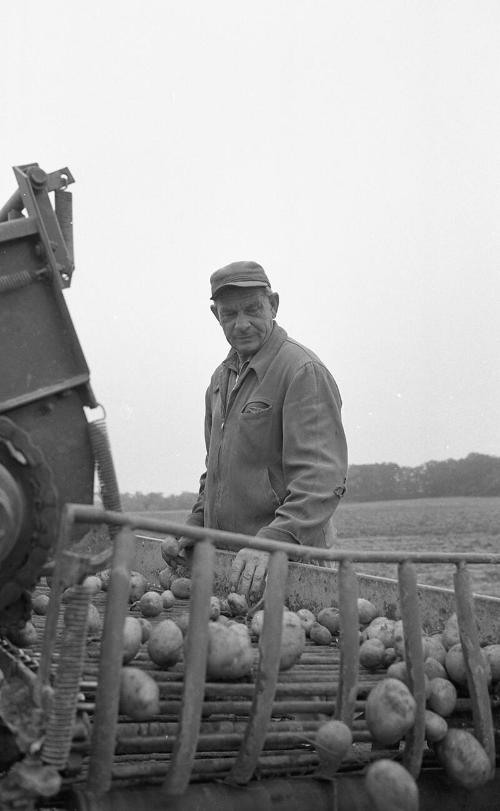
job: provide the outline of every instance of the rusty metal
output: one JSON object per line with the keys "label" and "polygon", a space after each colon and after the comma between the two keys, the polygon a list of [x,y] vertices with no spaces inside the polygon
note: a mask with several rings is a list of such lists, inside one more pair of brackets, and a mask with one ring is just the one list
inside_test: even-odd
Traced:
{"label": "rusty metal", "polygon": [[473,715],[475,734],[485,750],[490,761],[492,778],[494,774],[496,759],[494,726],[493,722],[491,704],[488,688],[486,669],[479,643],[479,639],[474,610],[469,574],[465,563],[457,567],[454,577],[457,615],[460,637],[465,663],[468,686],[473,708]]}
{"label": "rusty metal", "polygon": [[114,552],[108,589],[108,596],[104,618],[100,662],[100,677],[96,694],[96,707],[92,735],[92,751],[90,760],[87,787],[90,792],[97,794],[107,791],[111,784],[111,776],[112,762],[116,740],[116,730],[119,700],[119,686],[123,651],[123,628],[128,602],[131,567],[134,548],[134,534],[125,526],[114,540]]}
{"label": "rusty metal", "polygon": [[249,720],[237,758],[230,775],[230,780],[237,784],[245,784],[250,780],[254,773],[260,753],[264,744],[267,728],[271,715],[279,672],[285,589],[288,570],[288,560],[286,554],[275,550],[270,558],[264,598],[264,618],[262,632],[259,644],[260,652],[260,660],[254,688],[254,696]]}
{"label": "rusty metal", "polygon": [[403,763],[413,777],[417,778],[420,772],[425,741],[425,711],[426,703],[425,686],[424,659],[422,641],[422,628],[417,590],[416,574],[414,564],[408,561],[403,561],[398,567],[401,613],[404,635],[405,655],[408,677],[408,685],[416,703],[416,709],[415,722],[405,739],[405,748],[403,756]]}
{"label": "rusty metal", "polygon": [[208,627],[210,612],[210,601],[212,594],[213,571],[215,555],[213,547],[209,540],[196,545],[193,553],[192,589],[190,623],[187,634],[185,660],[186,664],[182,705],[179,720],[179,727],[171,767],[164,782],[163,791],[168,796],[182,794],[188,785],[194,759],[201,719],[208,647]]}

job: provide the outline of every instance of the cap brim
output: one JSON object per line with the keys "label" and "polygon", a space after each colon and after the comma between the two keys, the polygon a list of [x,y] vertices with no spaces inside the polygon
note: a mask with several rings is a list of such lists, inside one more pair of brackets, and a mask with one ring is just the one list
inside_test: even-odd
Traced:
{"label": "cap brim", "polygon": [[219,293],[224,289],[231,287],[241,287],[245,288],[256,287],[260,287],[265,288],[269,286],[266,282],[262,281],[247,281],[229,282],[224,284],[217,288],[212,294],[211,299],[212,299]]}

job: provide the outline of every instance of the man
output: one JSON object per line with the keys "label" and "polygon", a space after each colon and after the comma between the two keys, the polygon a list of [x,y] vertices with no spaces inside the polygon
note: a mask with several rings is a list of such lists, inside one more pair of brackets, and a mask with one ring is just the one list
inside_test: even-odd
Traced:
{"label": "man", "polygon": [[[275,322],[279,301],[263,268],[253,261],[238,261],[217,270],[211,277],[211,309],[232,349],[213,375],[206,396],[205,435],[207,452],[206,471],[201,477],[199,495],[187,523],[295,543],[323,547],[330,546],[334,536],[331,518],[345,490],[347,466],[347,446],[341,420],[341,398],[334,379],[316,355],[292,339]],[[231,587],[256,600],[263,590],[269,554],[244,547],[236,555],[231,574]],[[182,546],[190,543],[183,538]]]}

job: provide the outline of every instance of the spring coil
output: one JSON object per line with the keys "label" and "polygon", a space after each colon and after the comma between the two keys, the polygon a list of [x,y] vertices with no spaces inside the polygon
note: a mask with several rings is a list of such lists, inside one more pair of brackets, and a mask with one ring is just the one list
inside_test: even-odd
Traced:
{"label": "spring coil", "polygon": [[21,288],[30,285],[36,278],[33,274],[28,271],[20,271],[13,274],[1,276],[0,279],[0,294]]}
{"label": "spring coil", "polygon": [[61,770],[65,767],[70,751],[82,672],[86,649],[88,614],[91,597],[90,589],[84,583],[72,586],[72,592],[65,611],[62,644],[55,685],[55,699],[42,752],[43,761]]}
{"label": "spring coil", "polygon": [[[120,512],[122,511],[120,494],[109,441],[105,420],[104,418],[93,421],[89,425],[89,433],[91,445],[96,461],[102,500],[105,510]],[[110,525],[109,530],[112,537],[119,531],[119,527],[111,527]]]}

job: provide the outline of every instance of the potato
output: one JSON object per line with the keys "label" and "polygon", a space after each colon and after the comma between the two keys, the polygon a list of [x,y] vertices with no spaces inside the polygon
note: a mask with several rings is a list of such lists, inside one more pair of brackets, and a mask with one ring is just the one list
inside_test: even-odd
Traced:
{"label": "potato", "polygon": [[250,630],[253,635],[257,637],[261,636],[264,618],[264,612],[261,608],[254,613],[250,625]]}
{"label": "potato", "polygon": [[383,758],[370,764],[366,772],[365,785],[369,797],[373,804],[375,811],[418,811],[419,805],[419,794],[417,785],[411,774],[399,763],[391,759]]}
{"label": "potato", "polygon": [[173,580],[170,587],[172,592],[176,598],[181,599],[189,599],[191,592],[191,579],[189,578],[182,577]]}
{"label": "potato", "polygon": [[235,623],[222,624],[216,621],[208,624],[207,679],[224,679],[231,680],[240,678],[249,674],[253,663],[253,652],[250,637],[246,625]]}
{"label": "potato", "polygon": [[145,642],[149,639],[152,629],[152,625],[150,621],[143,617],[136,618],[140,624],[141,630],[141,643]]}
{"label": "potato", "polygon": [[376,638],[382,641],[385,647],[394,647],[394,640],[395,642],[394,631],[395,621],[384,617],[378,616],[366,627],[366,634],[368,639]]}
{"label": "potato", "polygon": [[299,617],[293,612],[285,610],[283,613],[283,623],[281,641],[280,671],[288,670],[299,660],[305,647],[306,641],[306,637],[305,630]]}
{"label": "potato", "polygon": [[236,592],[232,592],[227,595],[227,600],[232,617],[233,616],[245,616],[248,611],[248,604],[245,596]]}
{"label": "potato", "polygon": [[[468,686],[466,669],[464,656],[461,644],[456,644],[447,650],[445,661],[445,668],[450,679],[455,683],[461,686]],[[480,653],[486,675],[487,685],[491,684],[491,669],[489,659],[482,648]]]}
{"label": "potato", "polygon": [[96,575],[89,575],[84,579],[83,584],[89,590],[91,595],[94,596],[101,591],[102,586],[102,582],[100,578]]}
{"label": "potato", "polygon": [[37,594],[32,600],[32,607],[34,611],[37,615],[46,615],[48,607],[50,600],[49,596],[45,594]]}
{"label": "potato", "polygon": [[444,627],[441,637],[443,646],[448,650],[455,645],[460,643],[460,636],[459,632],[457,614],[453,613],[446,621]]}
{"label": "potato", "polygon": [[158,577],[159,583],[162,589],[165,590],[169,590],[174,577],[173,569],[167,565],[160,571]]}
{"label": "potato", "polygon": [[178,540],[172,537],[168,537],[162,541],[161,546],[161,552],[163,559],[167,564],[171,565],[174,560],[178,557],[180,550],[180,545]]}
{"label": "potato", "polygon": [[22,627],[13,627],[8,629],[7,633],[10,640],[13,644],[21,648],[34,646],[38,639],[38,634],[37,630],[31,621],[27,621]]}
{"label": "potato", "polygon": [[96,635],[100,634],[102,628],[102,624],[99,612],[96,606],[91,603],[88,608],[87,625],[87,633],[90,635]]}
{"label": "potato", "polygon": [[381,640],[377,638],[371,638],[373,639],[368,639],[361,644],[359,651],[359,661],[362,666],[370,670],[375,670],[383,665],[386,648]]}
{"label": "potato", "polygon": [[219,598],[216,596],[212,596],[210,600],[210,609],[209,620],[216,621],[219,617],[221,613],[221,609],[220,602]]}
{"label": "potato", "polygon": [[111,569],[109,568],[99,572],[98,576],[99,576],[101,583],[101,587],[102,591],[107,591],[109,586],[109,582],[111,577]]}
{"label": "potato", "polygon": [[425,711],[425,737],[428,743],[436,743],[444,738],[448,730],[448,725],[446,721],[442,716],[431,710],[427,709]]}
{"label": "potato", "polygon": [[342,760],[346,755],[352,744],[352,733],[348,726],[344,723],[338,720],[330,720],[321,725],[318,730],[315,737],[315,746],[319,758],[320,774],[324,776],[331,777],[335,774]]}
{"label": "potato", "polygon": [[141,573],[137,572],[131,572],[130,580],[129,601],[130,603],[134,603],[140,600],[143,595],[147,589],[147,582],[145,578]]}
{"label": "potato", "polygon": [[161,667],[169,667],[175,664],[182,657],[183,641],[183,636],[179,627],[171,620],[167,619],[161,621],[153,627],[151,634],[147,643],[148,653],[152,661]]}
{"label": "potato", "polygon": [[303,608],[295,612],[301,621],[305,631],[307,637],[309,636],[309,632],[312,625],[316,620],[316,618],[312,611]]}
{"label": "potato", "polygon": [[[406,662],[404,661],[398,661],[391,664],[387,669],[387,678],[394,678],[399,680],[407,686],[409,686],[409,679]],[[424,688],[426,700],[430,694],[430,680],[424,672]]]}
{"label": "potato", "polygon": [[220,599],[220,603],[221,615],[223,615],[229,617],[231,616],[231,610],[228,602],[226,598],[218,598]]}
{"label": "potato", "polygon": [[437,677],[431,680],[430,685],[430,694],[427,700],[428,707],[435,712],[444,717],[450,716],[456,707],[457,697],[457,692],[452,682],[445,678]]}
{"label": "potato", "polygon": [[122,661],[125,664],[132,660],[137,654],[143,641],[143,631],[140,620],[131,616],[125,617],[123,632],[123,648]]}
{"label": "potato", "polygon": [[386,647],[384,653],[383,666],[387,668],[397,660],[397,655],[394,647]]}
{"label": "potato", "polygon": [[139,600],[139,609],[144,617],[151,617],[158,616],[161,612],[163,608],[163,602],[162,597],[157,591],[146,591]]}
{"label": "potato", "polygon": [[379,613],[376,608],[374,604],[368,600],[363,598],[358,598],[357,603],[358,609],[359,623],[362,625],[368,625]]}
{"label": "potato", "polygon": [[320,611],[317,616],[317,622],[329,630],[331,634],[338,634],[340,630],[340,614],[338,609],[334,607],[327,607]]}
{"label": "potato", "polygon": [[446,649],[442,643],[440,635],[424,635],[422,638],[422,643],[424,660],[431,657],[442,665],[444,665],[446,654]]}
{"label": "potato", "polygon": [[167,589],[162,592],[160,596],[161,597],[162,605],[163,609],[167,610],[173,606],[175,602],[175,598],[171,590]]}
{"label": "potato", "polygon": [[404,660],[405,656],[405,651],[404,632],[402,620],[396,620],[393,627],[394,635],[393,646],[394,646],[397,656]]}
{"label": "potato", "polygon": [[494,682],[500,681],[500,644],[492,644],[485,646],[482,650],[488,661],[490,668],[492,680]]}
{"label": "potato", "polygon": [[309,637],[315,644],[329,646],[332,642],[332,636],[329,630],[318,622],[314,622],[310,628]]}
{"label": "potato", "polygon": [[146,672],[136,667],[124,667],[121,672],[120,683],[119,711],[133,719],[139,721],[149,720],[160,713],[159,696],[159,688],[157,682]]}
{"label": "potato", "polygon": [[385,744],[394,744],[403,738],[406,733],[414,724],[416,711],[416,702],[406,685],[394,678],[386,678],[379,682],[369,693],[365,707],[366,722],[369,730],[376,740]]}
{"label": "potato", "polygon": [[393,663],[388,667],[387,672],[387,677],[398,679],[408,686],[408,675],[406,663],[405,661],[398,661]]}
{"label": "potato", "polygon": [[432,657],[427,657],[424,662],[424,671],[428,678],[431,680],[437,677],[443,678],[447,678],[447,672],[444,666],[438,661]]}
{"label": "potato", "polygon": [[468,731],[456,728],[450,728],[443,739],[436,744],[437,755],[450,779],[469,790],[477,788],[486,783],[491,778],[491,768],[488,756],[484,749],[476,738]]}
{"label": "potato", "polygon": [[190,616],[188,612],[184,612],[184,613],[175,618],[174,622],[180,629],[182,634],[185,635],[187,632],[189,626],[189,622]]}

